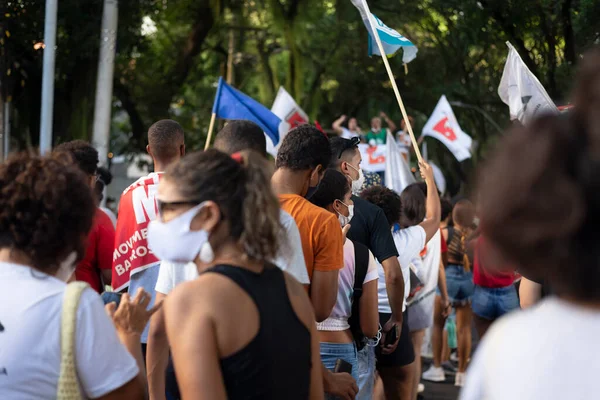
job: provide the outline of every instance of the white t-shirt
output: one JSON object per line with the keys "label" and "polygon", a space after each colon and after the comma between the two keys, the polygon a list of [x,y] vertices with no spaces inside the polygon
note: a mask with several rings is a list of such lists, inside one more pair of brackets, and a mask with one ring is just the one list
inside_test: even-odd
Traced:
{"label": "white t-shirt", "polygon": [[555,400],[594,399],[598,398],[597,380],[600,369],[600,342],[597,337],[600,332],[600,311],[583,308],[551,296],[531,309],[516,311],[502,318],[491,327],[476,352],[467,374],[466,384],[461,393],[460,400]]}
{"label": "white t-shirt", "polygon": [[396,141],[398,145],[399,149],[401,153],[408,154],[410,150],[411,146],[411,141],[410,137],[408,133],[401,130],[396,133]]}
{"label": "white t-shirt", "polygon": [[410,305],[419,304],[420,310],[431,315],[433,320],[433,313],[436,288],[438,284],[439,268],[441,257],[441,233],[438,229],[436,233],[426,245],[426,252],[423,258],[419,255],[413,259],[412,264],[415,268],[417,276],[424,286],[413,298]]}
{"label": "white t-shirt", "polygon": [[[0,333],[0,399],[55,399],[60,368],[61,347],[60,340],[62,304],[66,283],[26,266],[0,262],[0,323],[4,329]],[[75,357],[77,373],[82,391],[88,398],[96,398],[107,394],[123,386],[137,376],[139,371],[136,362],[119,340],[112,322],[107,315],[100,297],[91,289],[85,289],[80,300],[77,316]]]}
{"label": "white t-shirt", "polygon": [[[346,240],[344,246],[344,268],[339,271],[338,280],[338,290],[336,303],[329,317],[324,321],[317,324],[318,330],[327,331],[343,331],[350,328],[348,321],[351,315],[352,307],[353,290],[355,281],[355,248],[354,243],[350,240]],[[369,263],[363,285],[374,280],[378,279],[377,264],[372,253],[369,250]]]}
{"label": "white t-shirt", "polygon": [[[280,210],[280,222],[284,227],[287,240],[288,246],[283,245],[279,250],[277,258],[272,263],[276,265],[282,270],[287,272],[303,284],[308,284],[310,283],[304,257],[300,235],[299,231],[293,217],[285,211]],[[184,264],[162,261],[160,267],[160,269],[155,289],[158,293],[168,294],[176,286],[181,283],[196,279],[198,276],[197,266],[193,263]]]}
{"label": "white t-shirt", "polygon": [[347,139],[351,139],[351,138],[360,136],[360,133],[358,132],[353,132],[348,129],[344,127],[342,127],[342,132],[340,136],[343,138]]}
{"label": "white t-shirt", "polygon": [[[425,245],[426,234],[424,230],[420,225],[415,226],[400,230],[393,233],[394,241],[399,255],[398,259],[402,272],[405,284],[404,302],[402,311],[404,312],[406,308],[406,300],[410,292],[410,265],[414,257],[417,257]],[[379,280],[378,283],[378,307],[380,313],[391,313],[385,282],[385,273],[382,265],[378,263]]]}

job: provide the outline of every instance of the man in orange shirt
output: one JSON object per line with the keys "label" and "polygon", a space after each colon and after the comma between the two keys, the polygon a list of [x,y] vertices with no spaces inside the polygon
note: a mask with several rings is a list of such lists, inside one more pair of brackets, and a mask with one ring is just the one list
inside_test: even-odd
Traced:
{"label": "man in orange shirt", "polygon": [[[310,281],[309,292],[317,321],[321,322],[329,316],[337,300],[338,282],[338,271],[344,267],[343,252],[344,237],[337,216],[323,209],[314,205],[307,200],[317,187],[331,158],[331,152],[328,138],[313,126],[303,125],[289,131],[279,149],[276,161],[277,169],[272,178],[272,186],[280,201],[282,209],[292,215],[299,229],[305,260]],[[353,399],[359,389],[350,374],[334,374],[324,368],[324,385],[326,393]]]}

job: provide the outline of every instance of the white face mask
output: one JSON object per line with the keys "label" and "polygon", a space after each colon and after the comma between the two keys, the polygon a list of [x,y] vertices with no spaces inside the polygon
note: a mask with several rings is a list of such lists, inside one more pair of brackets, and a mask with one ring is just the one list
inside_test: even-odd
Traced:
{"label": "white face mask", "polygon": [[54,276],[61,281],[66,282],[70,279],[74,272],[76,268],[76,263],[77,253],[73,250],[60,264],[58,269]]}
{"label": "white face mask", "polygon": [[358,196],[360,193],[364,184],[365,178],[362,169],[358,169],[348,163],[348,167],[349,166],[353,169],[358,172],[359,176],[358,179],[352,181],[352,190],[353,194]]}
{"label": "white face mask", "polygon": [[193,262],[200,253],[203,262],[209,263],[215,258],[209,242],[209,233],[203,230],[195,231],[190,231],[190,226],[193,219],[204,206],[206,203],[201,203],[166,223],[158,219],[151,222],[148,227],[148,246],[158,259],[178,263],[184,263]]}
{"label": "white face mask", "polygon": [[348,209],[349,216],[346,217],[346,216],[340,213],[338,213],[338,217],[340,224],[342,228],[349,224],[353,217],[354,213],[354,205],[349,206],[344,203],[340,201],[343,205],[347,207]]}

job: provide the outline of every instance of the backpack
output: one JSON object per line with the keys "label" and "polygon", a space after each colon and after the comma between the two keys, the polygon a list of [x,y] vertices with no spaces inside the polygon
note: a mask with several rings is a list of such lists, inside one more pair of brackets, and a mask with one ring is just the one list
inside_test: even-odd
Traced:
{"label": "backpack", "polygon": [[368,270],[369,258],[369,251],[367,247],[362,244],[354,241],[355,267],[353,293],[351,315],[349,319],[350,330],[351,330],[358,352],[364,347],[366,339],[362,332],[360,324],[360,314],[359,305],[363,290],[363,284]]}

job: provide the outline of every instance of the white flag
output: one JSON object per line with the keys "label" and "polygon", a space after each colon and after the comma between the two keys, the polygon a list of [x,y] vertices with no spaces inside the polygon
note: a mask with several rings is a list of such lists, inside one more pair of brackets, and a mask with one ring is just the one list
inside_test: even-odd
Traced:
{"label": "white flag", "polygon": [[271,109],[274,114],[282,120],[279,126],[279,144],[275,147],[268,135],[265,135],[267,140],[267,152],[274,156],[276,156],[279,146],[289,131],[290,130],[300,125],[307,124],[309,121],[307,114],[302,110],[291,96],[283,87],[280,87]]}
{"label": "white flag", "polygon": [[525,124],[534,119],[540,114],[549,113],[558,113],[559,111],[537,78],[531,72],[512,45],[508,41],[509,52],[500,84],[498,89],[498,93],[502,101],[509,106],[511,120],[518,119],[521,123]]}
{"label": "white flag", "polygon": [[459,162],[471,157],[471,150],[472,138],[462,130],[446,97],[442,95],[433,112],[430,118],[424,127],[422,133],[423,136],[430,136],[439,140],[451,151]]}
{"label": "white flag", "polygon": [[387,150],[385,165],[385,183],[388,188],[397,192],[400,193],[409,185],[415,182],[415,178],[401,152],[392,135],[388,131],[386,140]]}
{"label": "white flag", "polygon": [[444,194],[446,190],[446,181],[444,176],[441,170],[437,165],[432,162],[428,161],[433,170],[434,180],[436,184],[438,191],[442,194]]}

